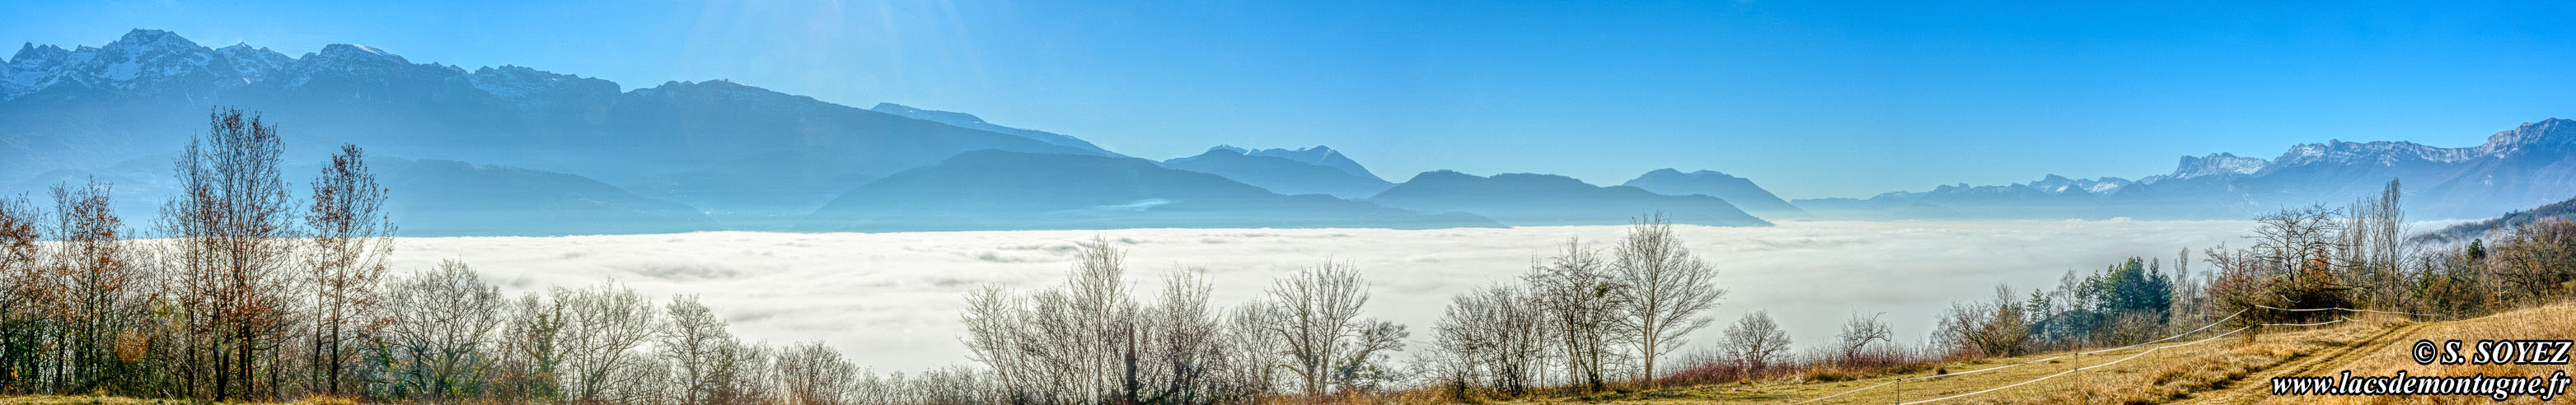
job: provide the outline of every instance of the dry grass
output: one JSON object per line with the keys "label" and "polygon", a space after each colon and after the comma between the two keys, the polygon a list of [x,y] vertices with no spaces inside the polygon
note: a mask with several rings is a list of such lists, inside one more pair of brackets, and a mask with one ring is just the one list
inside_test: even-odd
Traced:
{"label": "dry grass", "polygon": [[[2418,323],[2404,316],[2374,315],[2322,327],[2281,327],[2253,336],[2234,336],[2195,345],[2158,350],[2114,365],[2089,369],[2022,386],[1949,400],[1942,404],[2003,404],[2296,403],[2359,404],[2420,403],[2493,403],[2485,397],[2282,397],[2269,395],[2271,376],[2326,376],[2350,370],[2357,376],[2392,375],[2403,369],[2411,376],[2486,375],[2541,376],[2570,367],[2566,365],[2416,365],[2411,358],[2412,343],[2419,339],[2476,341],[2480,339],[2576,339],[2576,303],[2559,303],[2462,321]],[[1871,373],[1846,370],[1821,370],[1742,382],[1575,396],[1565,395],[1519,400],[1515,403],[1663,404],[1668,403],[1787,403],[1807,400],[1910,377],[1987,369],[2055,357],[2050,354],[1949,363],[1934,370]],[[2144,348],[2061,359],[1954,377],[1904,382],[1838,397],[1817,403],[1882,404],[1950,397],[2044,377],[2078,367],[2091,367],[2138,355]],[[2518,397],[2506,403],[2538,402],[2534,398]]]}
{"label": "dry grass", "polygon": [[[2478,340],[2525,339],[2576,339],[2576,302],[2562,302],[2554,304],[2517,310],[2469,320],[2428,324],[2384,341],[2380,346],[2365,348],[2340,361],[2321,363],[2291,375],[2312,376],[2334,375],[2349,369],[2356,376],[2392,376],[2402,370],[2410,376],[2465,376],[2483,374],[2490,376],[2545,376],[2556,371],[2571,370],[2571,365],[2417,365],[2411,357],[2411,345],[2418,340],[2430,340],[2436,343],[2456,339],[2473,346]],[[2269,397],[2268,385],[2253,384],[2248,389],[2236,390],[2237,397],[2251,399],[2241,402],[2351,404],[2427,403],[2485,404],[2496,402],[2486,397],[2313,396],[2305,397]],[[2537,403],[2535,398],[2517,397],[2505,403]],[[2569,401],[2561,397],[2558,402]]]}
{"label": "dry grass", "polygon": [[[2162,349],[2105,367],[2094,368],[2016,387],[1943,402],[1965,404],[2154,403],[2205,400],[2204,393],[2267,384],[2249,383],[2266,374],[2329,358],[2358,358],[2356,347],[2370,347],[2405,334],[2414,324],[2388,319],[2370,319],[2322,327],[2284,328],[2253,336],[2238,335],[2189,346]],[[1518,403],[1581,403],[1636,404],[1745,402],[1782,403],[1802,401],[1889,382],[1901,378],[1929,376],[1942,372],[1965,372],[2025,363],[2029,364],[1954,377],[1909,381],[1837,397],[1817,403],[1882,404],[1948,397],[2036,379],[2077,368],[2106,364],[2142,353],[2144,348],[2036,362],[2059,354],[1984,359],[1924,369],[1862,375],[1844,371],[1824,371],[1763,380],[1618,393],[1526,399]]]}

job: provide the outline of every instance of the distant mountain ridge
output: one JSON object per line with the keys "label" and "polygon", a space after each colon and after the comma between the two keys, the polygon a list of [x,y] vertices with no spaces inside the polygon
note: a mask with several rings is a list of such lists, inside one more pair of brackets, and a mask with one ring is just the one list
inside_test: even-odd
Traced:
{"label": "distant mountain ridge", "polygon": [[974,115],[965,113],[922,109],[891,103],[880,103],[869,110],[874,111],[936,122],[964,128],[975,129],[1020,136],[1056,145],[1110,155],[1116,155],[1089,142],[1070,136],[1043,131],[1002,126],[989,123]]}
{"label": "distant mountain ridge", "polygon": [[[231,106],[261,112],[265,120],[285,124],[290,162],[311,160],[338,143],[357,143],[387,160],[388,182],[431,189],[397,193],[396,216],[449,222],[406,228],[415,235],[522,235],[727,229],[784,230],[820,223],[813,217],[851,214],[829,208],[857,206],[847,197],[865,190],[890,190],[941,172],[963,183],[945,186],[969,190],[1043,174],[962,171],[959,156],[1012,156],[1033,161],[1029,170],[1074,170],[1056,156],[1119,157],[1078,137],[996,125],[970,114],[922,109],[887,102],[864,110],[723,80],[679,81],[630,90],[615,82],[512,65],[473,68],[414,61],[368,45],[334,44],[297,56],[244,44],[211,49],[166,31],[137,29],[101,47],[26,46],[0,64],[0,121],[20,125],[0,125],[0,179],[61,178],[87,171],[143,181],[157,176],[146,157],[174,150],[201,124],[207,106]],[[1140,196],[1212,186],[1187,172],[1220,173],[1211,177],[1261,192],[1240,198],[1176,202],[1134,222],[1054,220],[1064,207],[1037,212],[984,212],[1035,226],[1374,226],[1495,226],[1495,222],[1470,214],[1434,214],[1345,200],[1372,197],[1394,186],[1335,149],[1317,146],[1293,149],[1243,149],[1095,173],[1147,176],[1121,186],[1145,190]],[[1271,222],[1221,221],[1220,206],[1254,211],[1230,213]],[[481,203],[432,196],[476,195]],[[150,186],[128,199],[153,200]],[[990,230],[1015,223],[983,221]],[[1624,223],[1628,213],[1598,223]],[[893,175],[944,166],[902,178]],[[102,162],[143,162],[110,167]]]}
{"label": "distant mountain ridge", "polygon": [[[481,165],[446,160],[417,160],[372,155],[367,162],[389,190],[386,208],[399,225],[399,235],[419,237],[450,236],[541,236],[708,231],[725,229],[695,209],[679,203],[640,196],[584,176],[522,168]],[[25,194],[33,198],[44,198],[43,191],[56,184],[78,184],[93,178],[113,184],[113,210],[131,219],[158,215],[162,202],[178,188],[171,172],[172,155],[143,157],[91,170],[59,170],[13,184],[0,182],[0,196]],[[288,160],[280,164],[282,179],[299,184],[308,180],[322,168],[318,160]]]}
{"label": "distant mountain ridge", "polygon": [[2576,196],[2576,121],[2552,118],[2498,132],[2476,147],[2442,148],[2407,142],[2347,142],[2336,140],[2290,146],[2281,156],[2270,160],[2222,154],[2181,158],[2173,172],[2130,181],[2114,178],[2072,180],[2053,175],[2036,182],[1999,186],[1942,186],[1926,192],[1891,192],[1868,198],[1877,203],[1855,204],[1849,199],[1798,200],[1793,203],[1828,217],[1859,217],[1873,214],[1850,211],[1855,207],[1865,211],[1921,203],[1956,209],[1968,218],[2124,218],[2236,219],[2283,207],[2321,203],[2336,206],[2376,192],[2390,180],[2400,180],[2410,215],[2420,218],[2482,218]]}
{"label": "distant mountain ridge", "polygon": [[1673,195],[1706,195],[1724,200],[1752,215],[1771,220],[1811,218],[1811,214],[1776,196],[1747,179],[1709,170],[1702,170],[1686,173],[1669,168],[1649,172],[1622,184],[1660,194]]}
{"label": "distant mountain ridge", "polygon": [[1487,177],[1442,170],[1421,174],[1366,200],[1391,207],[1434,212],[1451,211],[1472,212],[1512,226],[1619,224],[1647,215],[1661,213],[1673,223],[1719,226],[1768,226],[1769,222],[1746,213],[1723,199],[1702,195],[1679,196],[1659,194],[1628,186],[1599,187],[1565,176],[1521,173],[1507,173]]}
{"label": "distant mountain ridge", "polygon": [[165,31],[137,29],[104,46],[69,49],[28,44],[0,67],[0,123],[0,163],[0,179],[26,178],[46,171],[87,167],[175,150],[202,124],[208,105],[234,106],[263,113],[266,120],[284,124],[291,159],[315,159],[333,143],[357,143],[382,156],[453,160],[583,175],[632,188],[651,198],[681,201],[714,214],[735,229],[776,229],[856,184],[968,151],[992,149],[1045,153],[1106,154],[1028,138],[837,105],[725,81],[677,82],[627,91],[612,82],[509,65],[471,70],[441,64],[423,64],[365,45],[333,44],[299,58],[243,44],[212,50]]}
{"label": "distant mountain ridge", "polygon": [[1323,145],[1291,150],[1274,148],[1270,149],[1246,150],[1228,145],[1218,145],[1222,149],[1232,149],[1247,156],[1272,157],[1336,169],[1352,175],[1373,179],[1384,180],[1341,153]]}
{"label": "distant mountain ridge", "polygon": [[[2344,202],[2399,178],[2416,218],[2483,218],[2576,195],[2576,122],[2552,118],[2496,133],[2475,147],[2445,148],[2405,142],[2327,142],[2295,145],[2273,159],[2217,154],[2180,158],[2174,171],[2137,178],[2044,176],[2035,181],[1997,186],[1952,185],[1865,198],[1783,201],[1746,179],[1710,171],[1655,171],[1618,186],[1600,187],[1556,175],[1512,174],[1483,177],[1438,170],[1393,184],[1332,147],[1254,150],[1221,145],[1207,153],[1158,162],[1130,160],[1078,137],[994,124],[974,115],[884,103],[865,110],[724,80],[676,81],[631,90],[611,81],[511,65],[473,68],[418,62],[370,45],[336,44],[296,56],[247,44],[207,48],[165,30],[135,30],[101,46],[26,45],[0,64],[0,187],[0,192],[40,191],[41,184],[98,174],[119,181],[119,201],[154,201],[167,156],[202,127],[209,106],[233,106],[265,113],[264,119],[285,125],[289,162],[313,161],[341,142],[361,144],[373,155],[421,168],[421,186],[409,198],[509,189],[471,210],[528,210],[574,221],[537,221],[448,210],[452,228],[406,227],[412,233],[451,235],[804,229],[827,207],[916,208],[850,203],[849,196],[932,186],[922,179],[941,173],[965,190],[1041,174],[965,170],[965,164],[1147,176],[1116,184],[1143,196],[1216,185],[1182,173],[1204,173],[1272,196],[1219,201],[1271,201],[1257,204],[1158,203],[1150,196],[1102,207],[1166,207],[1131,224],[1277,226],[1304,224],[1617,224],[1650,210],[1664,210],[1685,223],[1757,225],[1772,219],[1934,219],[2057,218],[2238,219],[2284,206]],[[1087,222],[1045,218],[1079,208],[1029,206],[1039,212],[984,212],[1044,226],[1119,226],[1099,215]],[[1216,207],[1325,215],[1313,221],[1265,215],[1276,223],[1176,221],[1216,216]],[[1022,166],[953,158],[982,152],[981,156],[1048,156]],[[415,199],[398,205],[407,210],[444,204]],[[1362,205],[1334,205],[1314,199],[1330,196]],[[945,166],[878,186],[903,173]],[[1471,221],[1439,212],[1481,213]],[[983,221],[983,228],[1008,228],[1007,222]]]}
{"label": "distant mountain ridge", "polygon": [[2510,233],[2525,226],[2550,220],[2576,221],[2576,198],[2569,199],[2525,210],[2517,210],[2494,218],[2457,224],[2439,229],[2431,230],[2415,235],[2414,239],[2445,243],[2466,243],[2471,240],[2486,239],[2498,239],[2509,237]]}
{"label": "distant mountain ridge", "polygon": [[1304,149],[1309,151],[1320,150],[1333,158],[1330,165],[1317,162],[1326,160],[1301,160],[1282,157],[1280,153],[1250,155],[1244,149],[1221,145],[1199,155],[1162,161],[1164,167],[1215,174],[1283,194],[1325,194],[1348,199],[1368,198],[1395,185],[1370,175],[1364,168],[1322,146]]}
{"label": "distant mountain ridge", "polygon": [[1474,214],[1417,212],[1319,195],[1282,195],[1216,175],[1165,168],[1149,160],[1117,157],[977,151],[957,155],[938,164],[905,171],[856,188],[817,210],[799,229],[809,231],[929,231],[1191,227],[1363,227],[1398,228],[1498,227],[1503,225]]}

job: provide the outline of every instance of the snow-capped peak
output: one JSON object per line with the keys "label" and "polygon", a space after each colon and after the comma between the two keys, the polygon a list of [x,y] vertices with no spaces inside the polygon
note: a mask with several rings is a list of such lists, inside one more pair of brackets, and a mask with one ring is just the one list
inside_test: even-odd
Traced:
{"label": "snow-capped peak", "polygon": [[1294,150],[1282,149],[1264,149],[1247,151],[1246,155],[1275,157],[1333,168],[1355,175],[1374,178],[1375,176],[1360,165],[1346,156],[1326,146],[1318,145]]}
{"label": "snow-capped peak", "polygon": [[27,43],[12,57],[11,64],[17,66],[36,66],[66,61],[72,54],[72,51],[55,45],[35,45],[31,43]]}
{"label": "snow-capped peak", "polygon": [[2211,176],[2223,176],[2246,175],[2256,173],[2268,165],[2269,161],[2259,158],[2241,157],[2226,153],[2214,153],[2204,157],[2182,156],[2175,171],[2167,177],[2171,179],[2184,179]]}
{"label": "snow-capped peak", "polygon": [[2324,143],[2301,144],[2294,146],[2281,157],[2271,161],[2273,166],[2294,166],[2314,164],[2374,164],[2384,166],[2417,161],[2447,163],[2471,159],[2486,154],[2472,148],[2441,148],[2401,141],[2348,142],[2337,140],[2330,140]]}
{"label": "snow-capped peak", "polygon": [[241,75],[246,82],[264,80],[296,62],[294,58],[264,47],[253,47],[245,43],[238,43],[233,45],[215,49],[215,53],[229,60],[236,72]]}
{"label": "snow-capped peak", "polygon": [[318,57],[326,61],[346,61],[395,62],[409,65],[407,59],[367,45],[343,44],[332,44],[326,46],[319,52],[307,55],[304,59],[314,59]]}
{"label": "snow-capped peak", "polygon": [[2512,130],[2499,132],[2491,136],[2486,143],[2478,147],[2483,154],[2504,154],[2537,147],[2561,147],[2576,146],[2576,121],[2556,118],[2550,118],[2541,121],[2521,124]]}
{"label": "snow-capped peak", "polygon": [[555,73],[513,65],[505,65],[497,67],[482,67],[466,75],[466,79],[474,87],[510,103],[511,108],[523,112],[536,112],[564,105],[605,105],[621,91],[619,84],[605,80]]}
{"label": "snow-capped peak", "polygon": [[145,29],[134,29],[110,44],[105,48],[110,49],[122,48],[129,49],[174,50],[184,50],[202,47],[193,42],[168,31]]}
{"label": "snow-capped peak", "polygon": [[2025,184],[2025,186],[2045,192],[2060,194],[2072,192],[2092,194],[2100,194],[2116,190],[2135,182],[2117,177],[2102,177],[2094,179],[2073,179],[2054,174],[2047,174],[2042,179]]}

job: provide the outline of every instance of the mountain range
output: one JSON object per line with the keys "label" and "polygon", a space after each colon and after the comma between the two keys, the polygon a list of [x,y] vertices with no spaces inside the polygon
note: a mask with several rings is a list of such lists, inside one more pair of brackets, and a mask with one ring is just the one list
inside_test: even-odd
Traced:
{"label": "mountain range", "polygon": [[1169,168],[1213,174],[1264,188],[1282,194],[1323,194],[1343,198],[1367,198],[1394,186],[1325,146],[1318,146],[1292,151],[1277,149],[1251,151],[1221,144],[1199,155],[1162,161],[1162,165]]}
{"label": "mountain range", "polygon": [[2286,205],[2344,201],[2402,179],[2418,217],[2483,217],[2576,195],[2576,126],[2558,118],[2527,124],[2469,148],[2440,148],[2402,142],[2300,144],[2274,160],[2221,154],[2182,158],[2173,172],[2139,179],[2050,177],[2002,186],[1956,185],[1856,199],[1782,200],[1747,179],[1713,171],[1657,170],[1606,188],[1561,176],[1519,173],[1478,176],[1442,170],[1391,183],[1333,148],[1251,149],[1220,145],[1198,155],[1155,161],[1129,157],[1074,136],[995,124],[971,114],[884,103],[861,109],[725,80],[675,81],[633,89],[605,80],[509,65],[473,68],[419,62],[367,45],[335,44],[299,56],[244,44],[208,48],[166,31],[138,29],[100,46],[26,45],[0,63],[0,194],[39,193],[48,185],[94,177],[115,183],[121,213],[144,217],[169,195],[170,156],[202,129],[206,112],[220,106],[257,111],[285,133],[288,181],[297,181],[339,143],[361,144],[377,160],[405,236],[538,235],[746,230],[853,231],[1056,229],[1136,227],[1430,227],[1617,224],[1657,211],[1679,223],[1758,227],[1780,219],[2237,218]]}
{"label": "mountain range", "polygon": [[1703,170],[1686,173],[1669,168],[1651,171],[1622,184],[1658,194],[1673,195],[1703,195],[1722,199],[1748,213],[1762,218],[1779,219],[1810,219],[1812,215],[1756,185],[1752,180],[1713,171]]}
{"label": "mountain range", "polygon": [[1725,200],[1705,195],[1665,195],[1630,186],[1599,187],[1568,177],[1542,174],[1510,173],[1487,177],[1442,170],[1421,174],[1366,200],[1393,207],[1427,211],[1454,211],[1473,212],[1513,226],[1615,224],[1636,220],[1642,215],[1660,214],[1673,223],[1721,226],[1764,226],[1770,223],[1746,213]]}
{"label": "mountain range", "polygon": [[2463,244],[2482,239],[2497,240],[2513,237],[2513,232],[2530,225],[2550,221],[2567,221],[2576,220],[2576,197],[2528,209],[2511,212],[2494,218],[2460,223],[2416,234],[2412,239],[2444,244]]}
{"label": "mountain range", "polygon": [[1212,174],[1167,168],[1149,160],[1103,156],[985,151],[962,153],[935,165],[904,171],[849,191],[811,214],[799,231],[943,231],[950,230],[1235,227],[1341,227],[1420,228],[1497,227],[1504,225],[1478,215],[1453,212],[1433,214],[1320,195],[1284,195]]}
{"label": "mountain range", "polygon": [[[204,125],[204,113],[218,105],[252,110],[284,128],[290,182],[338,143],[366,146],[392,193],[391,209],[410,236],[635,233],[717,230],[939,230],[1162,226],[1338,226],[1405,227],[1500,226],[1474,213],[1408,211],[1358,200],[1392,186],[1331,148],[1233,150],[1239,158],[1176,159],[1169,163],[1129,158],[1073,136],[994,124],[974,115],[884,103],[864,110],[723,80],[677,81],[632,90],[610,81],[515,66],[466,68],[413,61],[375,47],[340,43],[298,56],[243,44],[212,49],[166,31],[138,29],[102,46],[26,45],[0,64],[0,123],[0,192],[38,194],[52,184],[94,177],[117,183],[121,211],[146,216],[168,193],[169,157]],[[951,200],[931,204],[938,196],[1015,199],[1029,204],[985,204]],[[1064,176],[1079,173],[1111,177],[1082,182]],[[1075,215],[1097,205],[1107,211]]]}
{"label": "mountain range", "polygon": [[[2402,141],[2347,142],[2336,140],[2292,146],[2279,157],[2266,159],[2220,154],[2180,158],[2173,172],[2129,180],[2117,178],[2073,179],[2052,175],[2033,182],[1996,186],[1945,185],[1925,192],[1892,192],[1864,199],[1807,199],[1792,202],[1825,218],[1861,219],[1906,218],[1923,215],[1953,218],[2083,218],[2238,219],[2281,208],[2322,203],[2334,207],[2378,192],[2390,181],[2399,181],[2407,213],[2419,219],[2485,218],[2576,196],[2576,121],[2550,118],[2493,134],[2482,145],[2447,149]],[[1941,210],[1908,214],[1895,211],[1937,206]]]}

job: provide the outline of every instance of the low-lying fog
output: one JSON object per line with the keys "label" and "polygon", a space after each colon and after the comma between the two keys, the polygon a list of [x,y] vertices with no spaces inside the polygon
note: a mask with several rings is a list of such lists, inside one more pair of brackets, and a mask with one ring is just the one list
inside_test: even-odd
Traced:
{"label": "low-lying fog", "polygon": [[[1214,284],[1215,301],[1229,306],[1260,294],[1271,279],[1328,261],[1354,262],[1375,285],[1365,313],[1410,326],[1418,348],[1452,295],[1492,283],[1517,281],[1535,257],[1552,254],[1568,237],[1607,242],[1623,233],[1621,225],[1438,230],[1330,229],[1135,229],[1131,230],[808,234],[728,232],[625,236],[405,238],[392,261],[398,273],[426,268],[442,259],[461,259],[512,295],[553,286],[588,286],[613,278],[661,300],[675,294],[698,294],[744,338],[780,344],[821,338],[879,373],[971,363],[958,339],[963,294],[984,284],[998,284],[1022,291],[1061,283],[1079,242],[1101,235],[1129,252],[1130,277],[1143,297],[1158,289],[1162,273],[1203,266]],[[2021,289],[2054,285],[2066,270],[2094,271],[2131,255],[2171,259],[2178,249],[2243,244],[2251,224],[2240,221],[2106,221],[1786,222],[1770,228],[1676,227],[1691,249],[1722,270],[1718,280],[1729,293],[1712,314],[1720,323],[1692,337],[1695,349],[1715,341],[1718,328],[1749,311],[1770,310],[1801,348],[1826,344],[1850,312],[1884,312],[1902,340],[1919,344],[1929,332],[1935,313],[1954,300],[1987,299],[2000,281]]]}

